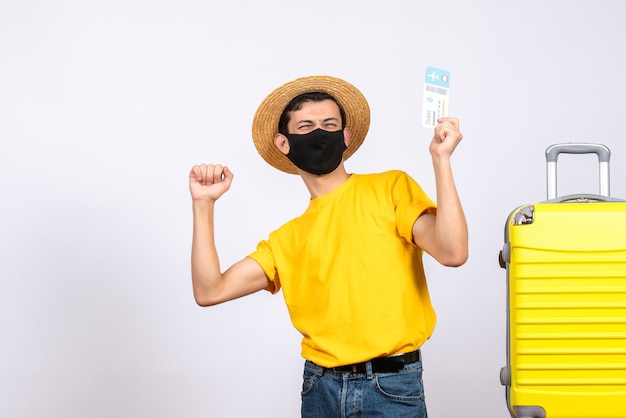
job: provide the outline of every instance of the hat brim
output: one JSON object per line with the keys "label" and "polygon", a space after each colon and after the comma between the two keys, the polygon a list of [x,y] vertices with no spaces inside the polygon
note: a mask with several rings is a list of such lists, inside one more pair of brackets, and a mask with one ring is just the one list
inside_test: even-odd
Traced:
{"label": "hat brim", "polygon": [[259,106],[255,114],[252,125],[252,136],[256,149],[265,161],[274,167],[286,173],[297,174],[297,167],[274,145],[274,139],[278,131],[279,120],[282,113],[291,100],[301,94],[309,92],[325,92],[333,96],[345,111],[346,117],[345,126],[350,129],[351,137],[350,143],[344,153],[344,160],[348,159],[362,144],[368,131],[370,122],[370,110],[366,99],[362,93],[351,84],[341,79],[329,76],[308,76],[293,80],[279,87],[267,96]]}

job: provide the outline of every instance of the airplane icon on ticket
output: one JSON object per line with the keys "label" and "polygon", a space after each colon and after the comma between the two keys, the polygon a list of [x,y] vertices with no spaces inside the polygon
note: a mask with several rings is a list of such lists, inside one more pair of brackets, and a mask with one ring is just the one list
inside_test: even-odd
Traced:
{"label": "airplane icon on ticket", "polygon": [[434,81],[439,80],[439,73],[438,75],[434,69],[433,70],[430,74],[427,74],[427,76],[429,76],[433,82],[436,82]]}

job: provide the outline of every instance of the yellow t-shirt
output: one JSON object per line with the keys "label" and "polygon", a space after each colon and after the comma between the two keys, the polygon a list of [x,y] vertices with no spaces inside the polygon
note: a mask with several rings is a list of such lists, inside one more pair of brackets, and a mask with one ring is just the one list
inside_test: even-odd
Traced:
{"label": "yellow t-shirt", "polygon": [[402,171],[390,171],[385,173],[362,175],[352,174],[348,180],[333,191],[312,200],[304,213],[271,233],[268,240],[261,241],[250,257],[258,262],[277,291],[282,288],[293,326],[303,335],[302,357],[324,367],[331,367],[365,361],[378,357],[417,350],[431,335],[435,324],[435,314],[430,300],[422,263],[422,251],[412,241],[412,225],[424,211],[436,212],[435,205],[412,178]]}

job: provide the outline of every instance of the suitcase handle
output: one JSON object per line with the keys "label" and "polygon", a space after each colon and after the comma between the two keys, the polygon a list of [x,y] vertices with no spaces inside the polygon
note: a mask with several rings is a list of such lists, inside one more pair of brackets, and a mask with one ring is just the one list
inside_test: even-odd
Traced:
{"label": "suitcase handle", "polygon": [[584,143],[564,143],[552,145],[546,149],[547,171],[547,196],[548,200],[557,199],[557,165],[558,157],[561,153],[572,154],[584,154],[595,153],[598,157],[599,165],[600,195],[606,197],[610,197],[609,182],[610,184],[609,173],[610,150],[605,146],[600,144]]}

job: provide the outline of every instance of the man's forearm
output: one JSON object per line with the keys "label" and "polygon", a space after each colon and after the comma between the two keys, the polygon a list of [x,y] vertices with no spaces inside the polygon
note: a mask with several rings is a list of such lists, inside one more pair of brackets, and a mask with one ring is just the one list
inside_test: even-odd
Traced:
{"label": "man's forearm", "polygon": [[221,276],[220,264],[215,244],[214,233],[214,202],[198,201],[193,201],[193,230],[191,260],[191,268],[194,297],[198,304],[204,306],[209,305],[211,291],[218,283]]}
{"label": "man's forearm", "polygon": [[451,163],[449,158],[433,158],[433,165],[435,173],[435,178],[437,194],[437,213],[435,226],[437,240],[442,251],[445,255],[446,265],[461,265],[466,261],[468,252],[468,234],[466,221],[465,217],[455,184],[452,173]]}

